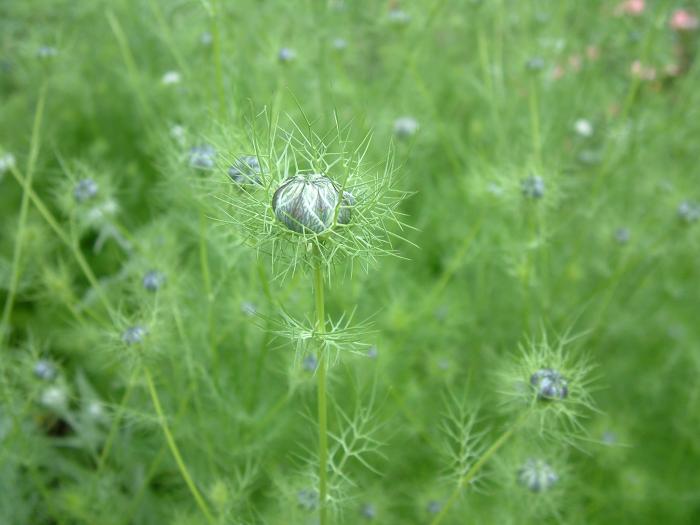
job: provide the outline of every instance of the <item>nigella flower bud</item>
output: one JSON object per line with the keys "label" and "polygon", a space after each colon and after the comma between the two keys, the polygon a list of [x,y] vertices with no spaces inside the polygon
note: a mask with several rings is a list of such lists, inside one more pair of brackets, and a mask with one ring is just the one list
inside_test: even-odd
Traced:
{"label": "nigella flower bud", "polygon": [[293,61],[296,57],[296,52],[290,48],[284,47],[279,50],[278,57],[279,61],[283,63]]}
{"label": "nigella flower bud", "polygon": [[530,458],[525,463],[518,471],[518,481],[532,492],[539,492],[548,490],[557,483],[559,477],[550,465],[541,459]]}
{"label": "nigella flower bud", "polygon": [[14,155],[10,153],[6,153],[0,157],[0,175],[1,175],[13,168],[16,164],[16,161]]}
{"label": "nigella flower bud", "polygon": [[315,510],[318,506],[319,497],[318,492],[312,489],[303,489],[298,492],[297,497],[298,504],[300,508],[309,512]]}
{"label": "nigella flower bud", "polygon": [[615,240],[620,244],[626,244],[630,239],[630,230],[625,227],[619,227],[615,232]]}
{"label": "nigella flower bud", "polygon": [[215,165],[216,151],[213,147],[207,144],[195,146],[190,149],[189,162],[190,166],[197,169],[208,170],[213,169]]}
{"label": "nigella flower bud", "polygon": [[52,386],[43,391],[40,400],[42,405],[49,409],[60,410],[65,408],[68,400],[68,396],[65,388],[58,386]]}
{"label": "nigella flower bud", "polygon": [[49,361],[43,359],[36,362],[33,370],[36,377],[44,381],[51,381],[55,379],[57,375],[56,367]]}
{"label": "nigella flower bud", "polygon": [[373,520],[376,516],[377,513],[376,508],[373,504],[369,503],[365,503],[360,509],[360,513],[362,517],[368,520]]}
{"label": "nigella flower bud", "polygon": [[122,336],[122,340],[125,344],[129,345],[133,345],[141,343],[146,334],[146,330],[143,326],[135,325],[125,330]]}
{"label": "nigella flower bud", "polygon": [[594,132],[594,128],[590,121],[586,119],[577,119],[574,124],[574,130],[578,135],[582,137],[587,138],[592,136]]}
{"label": "nigella flower bud", "polygon": [[557,371],[550,368],[544,368],[534,372],[530,378],[530,384],[535,388],[538,400],[546,400],[563,399],[568,396],[568,384],[566,379]]}
{"label": "nigella flower bud", "polygon": [[165,283],[166,279],[165,274],[157,270],[149,270],[144,276],[142,282],[144,288],[148,291],[154,292],[161,288]]}
{"label": "nigella flower bud", "polygon": [[344,192],[341,200],[340,191],[336,184],[329,178],[321,174],[298,174],[284,181],[273,195],[272,205],[276,218],[291,230],[300,233],[308,232],[321,233],[331,227],[336,216],[336,208],[338,208],[337,220],[338,224],[349,224],[351,216],[351,208],[355,202],[354,197],[348,192]]}
{"label": "nigella flower bud", "polygon": [[348,44],[347,45],[347,41],[343,38],[339,37],[333,39],[332,44],[333,48],[338,51],[342,51],[346,49]]}
{"label": "nigella flower bud", "polygon": [[87,178],[78,181],[74,188],[73,194],[76,201],[80,203],[89,200],[93,198],[97,195],[99,189],[97,183],[91,179]]}
{"label": "nigella flower bud", "polygon": [[531,175],[523,180],[521,185],[521,189],[524,196],[533,199],[538,199],[544,196],[545,189],[544,180],[540,177],[535,175]]}
{"label": "nigella flower bud", "polygon": [[543,58],[538,56],[536,56],[529,59],[526,63],[526,69],[533,72],[537,71],[541,71],[545,66],[545,62]]}
{"label": "nigella flower bud", "polygon": [[411,136],[415,134],[418,130],[419,126],[418,122],[415,118],[408,116],[397,118],[394,122],[394,132],[398,137],[403,139]]}
{"label": "nigella flower bud", "polygon": [[438,514],[442,509],[442,504],[440,501],[434,500],[430,500],[432,501],[429,501],[427,506],[427,510],[429,514]]}
{"label": "nigella flower bud", "polygon": [[700,204],[690,201],[683,201],[678,205],[677,211],[679,218],[683,221],[687,223],[692,223],[698,221],[700,218]]}
{"label": "nigella flower bud", "polygon": [[58,55],[58,51],[55,47],[49,46],[42,46],[37,49],[36,54],[38,58],[45,60],[50,59]]}
{"label": "nigella flower bud", "polygon": [[314,372],[318,366],[318,362],[315,356],[310,354],[306,356],[303,360],[302,365],[303,369],[308,372]]}
{"label": "nigella flower bud", "polygon": [[233,181],[239,184],[243,184],[247,185],[252,184],[256,184],[260,185],[261,181],[259,175],[263,173],[257,157],[252,155],[246,155],[236,160],[233,165],[232,164],[228,170],[228,174]]}

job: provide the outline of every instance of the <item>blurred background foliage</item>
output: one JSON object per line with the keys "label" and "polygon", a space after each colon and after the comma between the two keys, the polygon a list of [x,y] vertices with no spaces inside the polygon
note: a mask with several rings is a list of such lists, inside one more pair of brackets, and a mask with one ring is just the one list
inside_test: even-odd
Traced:
{"label": "blurred background foliage", "polygon": [[[527,340],[575,333],[573,348],[596,363],[593,398],[599,410],[583,421],[588,437],[581,448],[549,446],[561,466],[561,488],[550,495],[532,494],[516,483],[517,469],[536,444],[524,434],[508,445],[450,514],[445,523],[696,523],[700,520],[698,379],[700,370],[698,182],[697,139],[700,135],[698,32],[692,25],[693,2],[538,1],[534,0],[313,1],[7,0],[0,5],[0,156],[17,164],[0,175],[0,301],[4,305],[0,426],[0,524],[314,523],[303,492],[313,487],[315,389],[312,366],[273,330],[280,304],[302,315],[313,307],[307,276],[276,280],[268,259],[245,247],[234,228],[215,220],[220,204],[202,180],[214,176],[192,168],[192,148],[211,143],[228,158],[250,152],[250,130],[264,114],[300,120],[303,112],[320,131],[331,127],[335,111],[356,142],[373,133],[366,161],[381,166],[392,143],[403,190],[415,193],[402,207],[413,229],[396,246],[405,259],[383,259],[366,273],[337,268],[328,296],[331,317],[352,310],[375,324],[362,340],[373,349],[365,356],[343,355],[331,371],[331,430],[370,431],[382,446],[368,458],[376,473],[350,458],[343,469],[356,482],[338,495],[337,523],[426,523],[451,490],[440,430],[451,398],[478,404],[486,443],[494,440],[510,417],[499,410],[499,374]],[[87,178],[97,183],[97,194],[80,202],[75,185]],[[143,277],[152,269],[166,276],[156,293],[144,288]],[[146,330],[141,342],[129,345],[124,331],[139,325]],[[673,26],[674,9],[689,8],[689,27]],[[395,133],[395,120],[415,118],[416,132]],[[186,470],[173,457],[169,439],[177,442]],[[56,370],[50,378],[36,369],[40,361]],[[162,412],[154,406],[151,386],[157,390]]]}

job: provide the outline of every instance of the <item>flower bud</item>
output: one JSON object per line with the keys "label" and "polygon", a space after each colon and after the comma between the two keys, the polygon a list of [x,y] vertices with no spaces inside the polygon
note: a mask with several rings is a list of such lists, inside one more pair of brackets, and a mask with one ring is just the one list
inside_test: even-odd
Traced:
{"label": "flower bud", "polygon": [[80,203],[84,202],[93,198],[97,195],[99,189],[97,183],[91,179],[87,178],[78,181],[74,188],[73,194],[76,201]]}
{"label": "flower bud", "polygon": [[404,139],[409,137],[413,135],[418,131],[419,125],[417,120],[412,117],[408,116],[397,118],[394,122],[394,132],[398,138]]}
{"label": "flower bud", "polygon": [[530,378],[530,384],[535,388],[538,400],[546,400],[563,399],[568,396],[568,384],[565,378],[557,371],[550,368],[544,368],[534,372]]}
{"label": "flower bud", "polygon": [[49,409],[56,410],[61,410],[66,407],[68,400],[68,396],[65,388],[58,386],[53,386],[46,389],[42,392],[40,401],[43,406]]}
{"label": "flower bud", "polygon": [[36,377],[44,381],[52,381],[57,377],[57,372],[55,366],[49,361],[42,359],[37,361],[35,365],[33,370]]}
{"label": "flower bud", "polygon": [[700,204],[690,201],[683,201],[678,205],[677,212],[678,216],[682,221],[686,223],[690,223],[697,222],[700,218]]}
{"label": "flower bud", "polygon": [[518,471],[518,481],[531,491],[535,493],[548,490],[557,483],[559,477],[550,465],[543,460],[530,458],[525,463]]}
{"label": "flower bud", "polygon": [[538,199],[544,196],[545,189],[544,180],[540,177],[535,175],[531,175],[523,180],[521,185],[521,189],[524,196],[533,199]]}
{"label": "flower bud", "polygon": [[289,62],[293,61],[296,57],[296,52],[290,48],[284,47],[279,50],[278,57],[279,61],[283,63]]}
{"label": "flower bud", "polygon": [[297,494],[297,501],[300,508],[306,511],[310,512],[314,510],[318,507],[319,499],[319,493],[312,489],[301,489]]}
{"label": "flower bud", "polygon": [[351,208],[355,202],[354,197],[348,192],[344,192],[340,200],[340,192],[336,184],[329,178],[321,174],[298,174],[284,181],[273,195],[272,205],[276,218],[291,230],[300,233],[308,232],[322,233],[332,226],[336,215],[336,208],[338,208],[337,220],[338,224],[349,224],[351,216]]}
{"label": "flower bud", "polygon": [[161,288],[165,283],[166,279],[165,274],[157,270],[149,270],[144,276],[142,282],[143,286],[147,291],[154,292]]}
{"label": "flower bud", "polygon": [[0,156],[0,176],[11,169],[16,165],[16,160],[13,154],[9,153]]}
{"label": "flower bud", "polygon": [[191,147],[189,154],[189,163],[192,168],[206,170],[213,169],[215,165],[216,151],[213,147],[207,144]]}
{"label": "flower bud", "polygon": [[143,326],[135,325],[125,330],[122,336],[122,340],[125,344],[129,345],[133,345],[141,343],[146,334],[146,330]]}
{"label": "flower bud", "polygon": [[260,185],[261,181],[259,175],[263,173],[257,157],[252,155],[247,155],[238,159],[232,164],[228,170],[228,174],[233,181],[239,184],[256,184]]}

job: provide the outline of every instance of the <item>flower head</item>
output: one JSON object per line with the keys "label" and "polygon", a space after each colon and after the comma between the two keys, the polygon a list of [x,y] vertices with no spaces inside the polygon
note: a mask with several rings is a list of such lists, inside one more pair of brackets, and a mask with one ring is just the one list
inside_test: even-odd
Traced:
{"label": "flower head", "polygon": [[290,230],[300,233],[309,232],[322,233],[331,227],[336,220],[338,224],[349,224],[351,216],[351,208],[354,203],[352,195],[339,189],[338,185],[324,174],[298,174],[285,181],[273,194],[272,207],[278,220],[287,226]]}
{"label": "flower head", "polygon": [[414,118],[410,116],[404,116],[396,119],[393,126],[394,132],[396,136],[402,139],[408,138],[413,135],[418,131],[419,127],[418,121]]}
{"label": "flower head", "polygon": [[519,483],[526,487],[531,491],[536,493],[548,490],[558,482],[559,477],[552,467],[548,463],[541,459],[529,458],[518,471],[517,475]]}
{"label": "flower head", "polygon": [[260,185],[261,183],[260,174],[263,172],[257,156],[251,155],[246,155],[238,159],[229,167],[228,172],[229,177],[235,182],[239,184],[246,185],[255,184]]}
{"label": "flower head", "polygon": [[284,47],[279,50],[278,54],[278,58],[280,62],[285,63],[293,61],[296,57],[296,51],[290,48]]}
{"label": "flower head", "polygon": [[645,8],[645,0],[625,0],[617,6],[615,10],[615,14],[619,16],[624,15],[636,16],[640,16],[644,12]]}
{"label": "flower head", "polygon": [[684,9],[678,9],[673,12],[669,21],[669,26],[676,31],[691,31],[697,29],[699,25],[698,17]]}
{"label": "flower head", "polygon": [[203,170],[209,170],[214,169],[216,157],[216,150],[211,145],[205,144],[191,147],[189,154],[189,163],[192,168]]}
{"label": "flower head", "polygon": [[538,399],[543,400],[565,399],[568,395],[568,384],[566,379],[556,370],[549,368],[542,368],[533,373],[530,378],[530,383],[534,388]]}
{"label": "flower head", "polygon": [[157,270],[148,270],[144,275],[142,281],[143,286],[147,291],[154,292],[158,290],[165,284],[166,278],[165,274]]}
{"label": "flower head", "polygon": [[49,360],[42,359],[37,361],[35,365],[33,370],[36,377],[44,381],[51,381],[55,379],[57,375],[57,371],[55,366]]}
{"label": "flower head", "polygon": [[88,178],[82,179],[77,182],[74,188],[73,194],[76,201],[80,203],[93,199],[97,195],[99,188],[96,182],[93,179]]}
{"label": "flower head", "polygon": [[531,199],[539,199],[543,197],[545,192],[545,187],[544,180],[540,177],[536,175],[532,175],[527,177],[522,181],[521,186],[521,190],[524,196]]}

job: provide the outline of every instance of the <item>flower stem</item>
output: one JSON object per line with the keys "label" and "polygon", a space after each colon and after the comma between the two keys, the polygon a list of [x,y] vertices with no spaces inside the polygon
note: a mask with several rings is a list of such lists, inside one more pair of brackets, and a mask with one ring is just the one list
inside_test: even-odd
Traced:
{"label": "flower stem", "polygon": [[150,372],[148,368],[144,367],[145,375],[149,391],[159,422],[165,436],[168,445],[183,478],[187,486],[195,500],[199,508],[209,523],[215,523],[215,520],[201,494],[197,488],[185,464],[168,424],[154,383]]}
{"label": "flower stem", "polygon": [[446,503],[441,510],[430,523],[430,525],[438,525],[445,517],[451,508],[457,501],[460,495],[462,488],[472,482],[481,469],[491,458],[509,439],[517,429],[525,420],[530,412],[525,412],[494,442],[464,475],[459,480],[455,488]]}
{"label": "flower stem", "polygon": [[[327,359],[322,342],[318,350],[318,367],[317,371],[318,387],[318,420],[319,442],[319,493],[320,525],[327,525],[327,510],[326,506],[327,490],[327,470],[328,454],[327,421],[326,375]],[[314,287],[316,318],[316,332],[322,336],[325,332],[324,278],[322,262],[320,251],[317,246],[316,251],[316,261],[314,269]]]}

